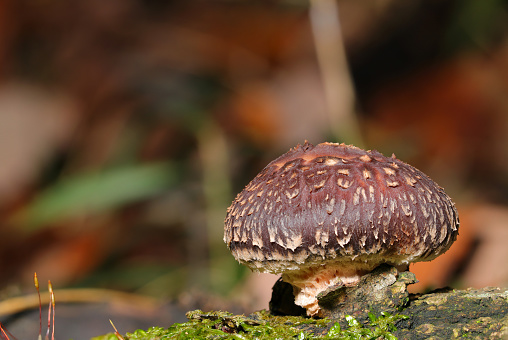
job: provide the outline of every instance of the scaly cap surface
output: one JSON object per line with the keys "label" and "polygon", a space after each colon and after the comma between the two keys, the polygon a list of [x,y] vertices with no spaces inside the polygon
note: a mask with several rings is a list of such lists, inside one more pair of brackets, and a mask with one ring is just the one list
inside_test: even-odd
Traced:
{"label": "scaly cap surface", "polygon": [[236,259],[256,271],[278,273],[303,269],[328,263],[338,264],[356,262],[367,269],[382,263],[397,265],[430,260],[445,252],[457,237],[459,223],[458,214],[452,201],[442,188],[420,171],[393,157],[386,157],[376,151],[365,151],[356,147],[342,144],[324,143],[314,146],[306,142],[303,146],[299,145],[268,164],[237,196],[228,210],[225,222],[224,240]]}

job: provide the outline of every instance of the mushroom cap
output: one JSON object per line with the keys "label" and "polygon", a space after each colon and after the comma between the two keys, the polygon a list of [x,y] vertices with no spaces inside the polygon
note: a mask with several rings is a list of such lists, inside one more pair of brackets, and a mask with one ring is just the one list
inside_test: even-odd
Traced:
{"label": "mushroom cap", "polygon": [[433,259],[446,251],[457,237],[459,223],[458,214],[450,197],[434,181],[417,169],[397,159],[394,154],[389,158],[376,151],[366,151],[350,145],[331,143],[324,143],[314,146],[307,142],[303,146],[299,145],[268,164],[237,196],[228,209],[225,224],[224,240],[236,259],[255,271],[277,273],[300,270],[332,263],[336,265],[356,263],[359,268],[371,270],[381,263],[400,265]]}

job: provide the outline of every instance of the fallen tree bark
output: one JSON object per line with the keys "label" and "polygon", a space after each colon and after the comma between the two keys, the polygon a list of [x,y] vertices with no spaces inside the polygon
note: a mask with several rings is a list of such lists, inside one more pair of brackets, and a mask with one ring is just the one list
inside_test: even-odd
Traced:
{"label": "fallen tree bark", "polygon": [[[322,315],[340,323],[343,328],[348,326],[345,316],[350,315],[366,326],[369,322],[369,314],[380,315],[381,313],[398,314],[406,317],[394,323],[398,329],[392,333],[400,339],[448,339],[465,337],[478,338],[499,338],[508,337],[508,289],[492,288],[459,290],[443,289],[426,294],[410,295],[407,291],[407,285],[416,282],[415,275],[409,272],[398,273],[394,267],[382,266],[371,273],[364,276],[359,284],[353,287],[339,286],[332,287],[318,296],[319,305],[322,309]],[[274,287],[270,309],[274,315],[301,315],[305,311],[291,302],[291,286],[279,280]]]}
{"label": "fallen tree bark", "polygon": [[397,325],[398,329],[394,334],[401,339],[427,339],[431,338],[438,339],[470,338],[481,339],[504,339],[508,337],[508,289],[494,288],[485,288],[483,289],[451,290],[443,290],[418,296],[412,298],[408,306],[400,313],[410,318],[404,320],[400,320]]}

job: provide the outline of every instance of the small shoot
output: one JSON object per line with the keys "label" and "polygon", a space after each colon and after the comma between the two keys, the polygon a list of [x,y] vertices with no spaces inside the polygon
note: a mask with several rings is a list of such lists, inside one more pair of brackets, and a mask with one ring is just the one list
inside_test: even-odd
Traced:
{"label": "small shoot", "polygon": [[[50,296],[50,302],[48,305],[48,325],[45,340],[49,340],[49,335],[51,327],[52,329],[52,335],[51,340],[54,340],[54,336],[55,330],[54,324],[55,318],[54,320],[55,306],[55,301],[53,289],[52,285],[50,280],[48,280],[48,289]],[[52,318],[53,320],[53,325],[51,322]]]}
{"label": "small shoot", "polygon": [[[50,295],[50,300],[48,312],[48,328],[46,333],[45,340],[49,340],[49,333],[51,326],[51,315],[53,320],[51,340],[54,340],[55,328],[55,297],[51,281],[48,281],[48,288]],[[40,292],[39,287],[39,282],[36,272],[33,277],[35,289],[36,288],[39,301],[39,329],[38,340],[42,340],[42,304]],[[17,340],[4,326],[0,321],[0,340]]]}
{"label": "small shoot", "polygon": [[[0,339],[7,340],[11,340],[11,337],[13,340],[17,340],[3,325],[0,321]],[[9,336],[10,334],[10,338]]]}
{"label": "small shoot", "polygon": [[48,288],[50,295],[50,307],[52,307],[52,335],[51,339],[54,340],[55,330],[55,297],[51,281],[48,280]]}
{"label": "small shoot", "polygon": [[2,339],[10,340],[10,339],[6,333],[4,329],[3,325],[0,321],[0,328],[1,334],[0,334]]}
{"label": "small shoot", "polygon": [[49,303],[48,306],[48,320],[47,329],[45,337],[45,340],[49,340],[49,335],[51,324],[51,303]]}
{"label": "small shoot", "polygon": [[39,300],[39,321],[40,325],[39,329],[38,340],[42,340],[42,305],[39,287],[39,283],[38,278],[36,272],[34,272],[34,284],[37,291],[38,296]]}
{"label": "small shoot", "polygon": [[125,340],[122,336],[118,331],[115,326],[111,320],[111,319],[109,320],[112,326],[115,331],[115,336],[116,336],[118,340]]}

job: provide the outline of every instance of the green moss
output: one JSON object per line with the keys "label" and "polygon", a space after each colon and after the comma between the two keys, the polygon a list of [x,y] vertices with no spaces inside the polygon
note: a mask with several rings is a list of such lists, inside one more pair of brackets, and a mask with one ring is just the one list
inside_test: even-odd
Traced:
{"label": "green moss", "polygon": [[[198,339],[295,339],[303,340],[312,339],[396,339],[392,332],[396,330],[394,323],[398,320],[406,317],[399,315],[391,315],[384,313],[379,317],[369,314],[370,322],[368,326],[364,326],[351,316],[347,316],[346,320],[349,327],[343,330],[337,321],[330,327],[331,321],[326,319],[313,319],[291,316],[280,317],[271,315],[265,311],[257,312],[248,316],[236,316],[226,312],[213,312],[207,313],[197,310],[187,313],[189,321],[181,324],[175,324],[166,329],[159,327],[152,327],[146,331],[138,330],[133,333],[128,333],[123,337],[127,340]],[[108,334],[91,340],[118,340],[114,334]]]}
{"label": "green moss", "polygon": [[341,330],[339,323],[336,322],[330,329],[328,333],[324,338],[327,339],[386,339],[393,340],[398,339],[391,333],[396,331],[395,322],[400,319],[406,319],[406,316],[398,315],[390,315],[387,313],[381,313],[382,315],[378,317],[371,313],[369,313],[370,325],[372,327],[365,327],[354,318],[350,316],[346,316],[346,320],[349,326],[348,330]]}
{"label": "green moss", "polygon": [[112,333],[108,333],[108,334],[92,338],[91,340],[118,340],[116,336]]}

